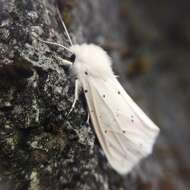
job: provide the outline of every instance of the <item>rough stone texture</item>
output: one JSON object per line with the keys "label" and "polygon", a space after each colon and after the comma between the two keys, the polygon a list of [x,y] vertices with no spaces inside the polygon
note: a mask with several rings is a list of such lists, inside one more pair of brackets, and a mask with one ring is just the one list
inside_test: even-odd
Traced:
{"label": "rough stone texture", "polygon": [[[86,124],[87,112],[85,101],[82,94],[77,106],[70,116],[66,117],[73,101],[74,85],[74,79],[68,70],[61,63],[61,58],[68,57],[67,53],[61,49],[49,45],[43,44],[35,39],[32,34],[37,33],[42,39],[68,45],[55,10],[55,2],[48,0],[0,0],[0,189],[4,190],[13,189],[47,190],[56,189],[112,190],[133,189],[149,190],[153,189],[172,190],[189,190],[190,165],[189,136],[189,77],[188,50],[190,39],[187,3],[182,1],[179,5],[168,0],[162,0],[156,4],[151,1],[125,0],[108,0],[58,1],[59,7],[62,11],[66,23],[69,27],[73,41],[78,43],[85,42],[93,42],[105,48],[113,58],[114,68],[125,88],[161,128],[161,134],[158,140],[153,154],[139,165],[127,177],[121,177],[110,168],[99,145],[92,128]],[[179,17],[175,15],[179,12]]]}
{"label": "rough stone texture", "polygon": [[62,58],[63,50],[57,50],[39,42],[31,36],[33,32],[37,33],[42,38],[61,43],[66,45],[65,39],[59,29],[56,19],[55,10],[53,3],[46,1],[19,1],[13,0],[11,1],[1,1],[0,8],[1,30],[1,40],[0,49],[1,53],[0,82],[0,153],[1,164],[0,168],[1,180],[1,189],[29,189],[33,190],[42,189],[60,189],[68,187],[77,188],[83,183],[80,179],[77,180],[81,183],[73,184],[74,179],[81,173],[87,172],[93,170],[98,163],[94,145],[94,135],[90,127],[85,126],[86,113],[81,104],[78,107],[67,119],[66,115],[71,106],[73,98],[73,85],[72,81],[61,65],[58,56]]}

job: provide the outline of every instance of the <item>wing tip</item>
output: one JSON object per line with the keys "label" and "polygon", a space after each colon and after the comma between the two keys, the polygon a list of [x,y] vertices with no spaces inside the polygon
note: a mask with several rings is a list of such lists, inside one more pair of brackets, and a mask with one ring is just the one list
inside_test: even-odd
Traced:
{"label": "wing tip", "polygon": [[155,137],[153,139],[152,143],[150,143],[148,147],[146,149],[142,150],[142,155],[135,159],[133,161],[125,159],[121,160],[120,162],[115,160],[108,160],[110,165],[111,165],[114,170],[119,174],[123,176],[126,175],[132,171],[135,166],[139,164],[142,160],[146,158],[152,154],[154,145],[159,134],[160,130],[159,127],[156,134],[155,132]]}

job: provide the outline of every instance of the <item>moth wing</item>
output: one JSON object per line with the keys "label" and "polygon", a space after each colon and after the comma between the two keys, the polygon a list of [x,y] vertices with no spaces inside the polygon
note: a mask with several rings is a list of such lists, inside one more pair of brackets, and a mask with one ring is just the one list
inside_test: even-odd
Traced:
{"label": "moth wing", "polygon": [[129,96],[120,84],[114,77],[109,79],[104,80],[98,78],[88,77],[88,80],[83,80],[83,88],[87,90],[85,94],[92,122],[101,145],[109,162],[113,168],[121,174],[125,174],[129,172],[140,160],[148,155],[152,152],[152,148],[159,131],[158,127],[152,122],[136,104]]}

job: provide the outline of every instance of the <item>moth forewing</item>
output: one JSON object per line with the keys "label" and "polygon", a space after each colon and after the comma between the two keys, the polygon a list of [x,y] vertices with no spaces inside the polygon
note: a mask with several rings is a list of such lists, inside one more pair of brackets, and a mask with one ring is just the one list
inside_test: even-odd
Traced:
{"label": "moth forewing", "polygon": [[141,159],[147,156],[151,153],[154,142],[157,136],[159,131],[156,125],[148,126],[144,119],[145,116],[141,117],[141,111],[140,107],[137,113],[135,108],[133,110],[134,105],[137,106],[130,97],[128,100],[128,95],[121,86],[119,82],[114,77],[105,79],[95,78],[90,76],[82,78],[82,85],[86,92],[85,94],[92,122],[96,133],[107,158],[110,164],[117,172],[121,174],[125,174],[129,172]]}

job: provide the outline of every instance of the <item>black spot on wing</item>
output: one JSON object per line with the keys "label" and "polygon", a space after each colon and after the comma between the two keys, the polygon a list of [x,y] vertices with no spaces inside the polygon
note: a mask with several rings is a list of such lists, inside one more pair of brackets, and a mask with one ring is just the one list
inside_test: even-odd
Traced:
{"label": "black spot on wing", "polygon": [[132,124],[134,121],[134,117],[135,116],[131,115],[131,120]]}

